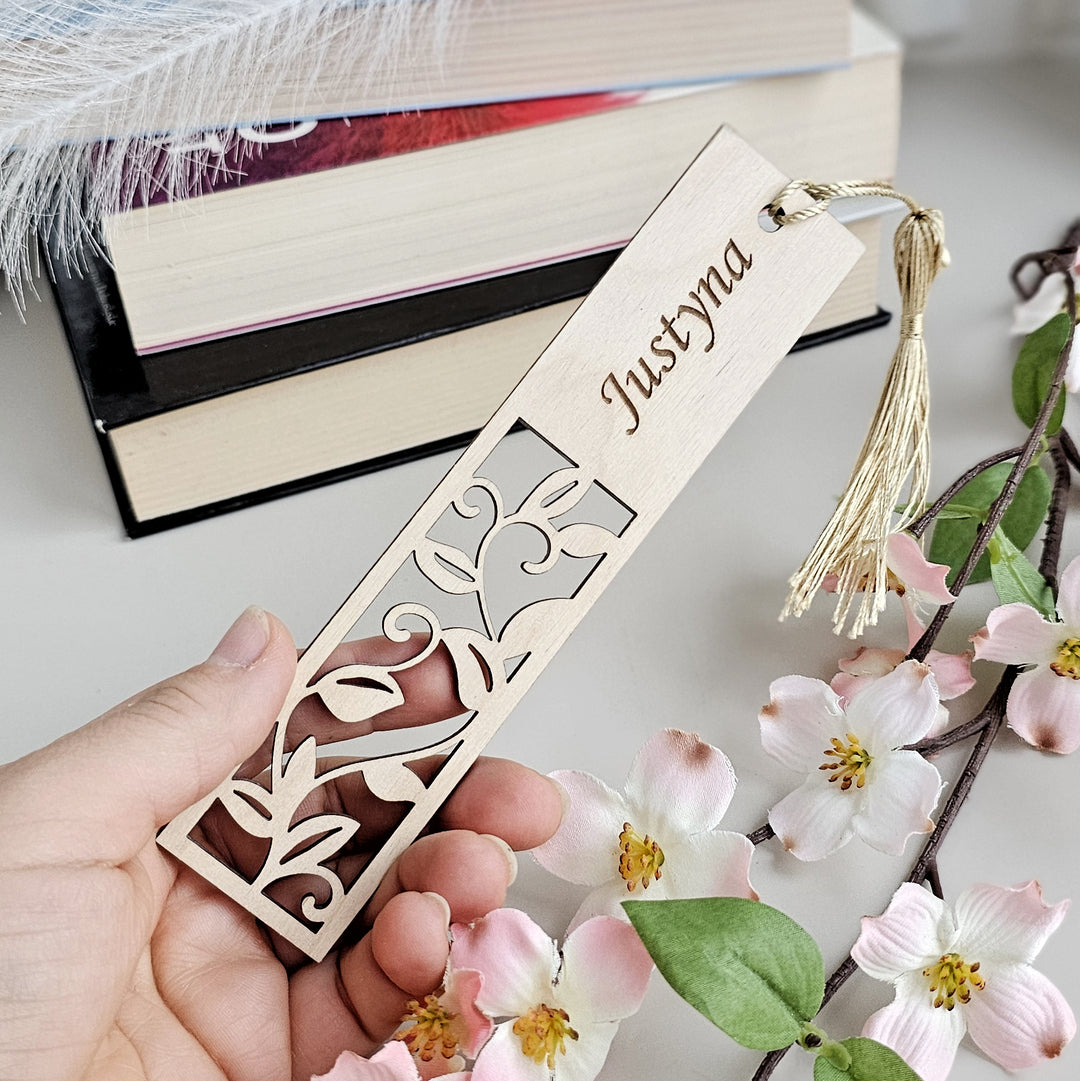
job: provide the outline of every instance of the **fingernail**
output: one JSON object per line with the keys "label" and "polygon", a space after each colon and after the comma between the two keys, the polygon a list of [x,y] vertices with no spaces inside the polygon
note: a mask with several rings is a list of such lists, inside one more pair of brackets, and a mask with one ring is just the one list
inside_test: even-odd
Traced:
{"label": "fingernail", "polygon": [[569,813],[571,805],[571,799],[569,794],[565,787],[558,781],[554,777],[548,776],[547,779],[555,788],[559,796],[562,808],[560,821],[564,821]]}
{"label": "fingernail", "polygon": [[249,667],[257,661],[267,647],[270,637],[270,627],[266,612],[254,605],[245,610],[227,631],[208,659],[208,663],[229,667]]}
{"label": "fingernail", "polygon": [[443,913],[445,922],[446,930],[449,931],[451,919],[451,910],[449,904],[444,897],[437,893],[433,892],[424,892],[422,895],[438,905]]}
{"label": "fingernail", "polygon": [[518,875],[518,863],[516,855],[509,845],[501,838],[495,835],[487,834],[480,835],[495,844],[503,852],[507,862],[508,874],[507,885],[512,885]]}

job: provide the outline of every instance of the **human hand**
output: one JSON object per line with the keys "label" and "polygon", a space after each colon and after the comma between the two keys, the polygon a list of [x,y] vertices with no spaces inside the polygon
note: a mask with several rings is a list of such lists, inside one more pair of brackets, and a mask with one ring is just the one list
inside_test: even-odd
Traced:
{"label": "human hand", "polygon": [[[481,758],[442,808],[435,832],[419,839],[402,855],[367,906],[361,936],[315,965],[259,926],[248,913],[156,847],[155,832],[176,814],[211,791],[264,743],[293,677],[297,654],[287,631],[277,619],[253,608],[239,618],[207,661],[140,694],[70,735],[0,770],[0,1081],[159,1081],[290,1081],[328,1070],[343,1048],[367,1054],[393,1032],[409,1000],[433,991],[441,981],[447,958],[447,922],[472,920],[501,905],[514,868],[512,849],[534,848],[555,832],[561,814],[560,795],[549,780],[515,763]],[[448,663],[436,654],[402,680],[407,703],[372,721],[377,728],[420,724],[459,713]]]}

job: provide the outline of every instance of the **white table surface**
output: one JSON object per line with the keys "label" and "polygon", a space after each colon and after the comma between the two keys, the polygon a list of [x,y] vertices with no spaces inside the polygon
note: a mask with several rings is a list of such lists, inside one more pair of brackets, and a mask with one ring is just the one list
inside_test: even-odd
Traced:
{"label": "white table surface", "polygon": [[[282,616],[302,643],[313,635],[449,466],[451,455],[435,457],[136,541],[125,540],[51,299],[32,304],[22,324],[7,298],[0,300],[0,551],[5,616],[0,631],[6,698],[0,730],[0,759],[15,758],[80,724],[143,686],[202,658],[236,614],[255,602]],[[828,678],[853,647],[829,634],[827,601],[800,621],[777,624],[786,581],[823,524],[857,451],[894,345],[894,326],[788,358],[748,408],[499,733],[491,749],[544,770],[581,767],[619,786],[635,748],[662,725],[693,729],[728,752],[742,781],[726,825],[752,830],[794,779],[759,750],[756,716],[772,679],[791,672]],[[898,187],[945,212],[953,263],[932,294],[926,325],[933,384],[934,492],[983,455],[1019,442],[1023,433],[1010,408],[1009,265],[1024,251],[1053,245],[1080,209],[1080,84],[1062,65],[1032,64],[907,71]],[[977,880],[1010,885],[1037,876],[1049,901],[1080,895],[1080,759],[1040,755],[1004,732],[941,854],[941,873],[948,896]],[[855,842],[824,862],[802,866],[769,843],[757,851],[752,877],[763,898],[799,919],[818,938],[830,968],[846,954],[863,913],[879,912],[918,851],[913,839],[904,858],[884,857]],[[757,1060],[682,1004],[656,975],[641,1013],[624,1026],[601,1077],[609,1081],[748,1078]],[[561,933],[583,892],[559,883],[525,857],[509,903],[529,910],[553,934]],[[1074,912],[1051,942],[1039,964],[1080,1011],[1080,912]],[[885,988],[857,974],[823,1017],[834,1036],[854,1035],[869,1012],[890,997]],[[987,585],[970,590],[945,630],[943,645],[960,649],[994,601]],[[961,1081],[1003,1076],[997,1067],[966,1047],[951,1076]],[[1076,1076],[1080,1049],[1072,1047],[1062,1060],[1024,1073],[1034,1080]],[[956,707],[970,715],[996,682],[997,666],[979,664],[980,686]],[[810,1060],[793,1051],[774,1076],[809,1078]],[[866,641],[892,645],[901,634],[897,610]],[[940,759],[942,771],[953,777],[969,745]],[[1080,531],[1069,529],[1063,558],[1080,554]]]}

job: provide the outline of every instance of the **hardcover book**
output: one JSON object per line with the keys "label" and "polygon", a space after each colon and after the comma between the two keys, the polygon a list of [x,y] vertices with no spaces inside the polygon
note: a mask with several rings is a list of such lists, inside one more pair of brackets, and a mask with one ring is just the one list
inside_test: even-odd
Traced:
{"label": "hardcover book", "polygon": [[[138,208],[106,220],[106,237],[137,350],[150,352],[461,283],[623,246],[722,121],[731,124],[789,175],[888,177],[894,170],[899,118],[900,54],[895,40],[862,16],[855,20],[854,59],[851,68],[620,96],[605,94],[591,102],[551,105],[553,117],[537,123],[542,106],[503,110],[479,126],[493,134],[447,141],[405,153],[388,153],[395,144],[368,139],[360,153],[377,157],[209,192],[201,197]],[[266,159],[287,153],[290,142],[266,150]],[[415,124],[436,130],[438,123],[416,115]],[[315,130],[295,143],[325,138]]]}
{"label": "hardcover book", "polygon": [[[111,270],[103,260],[89,257],[83,275],[56,274],[52,285],[125,530],[136,537],[468,443],[618,254],[607,252],[390,302],[149,355],[135,353]],[[881,324],[889,318],[876,304],[880,220],[873,216],[848,225],[868,249],[798,344],[797,349]]]}

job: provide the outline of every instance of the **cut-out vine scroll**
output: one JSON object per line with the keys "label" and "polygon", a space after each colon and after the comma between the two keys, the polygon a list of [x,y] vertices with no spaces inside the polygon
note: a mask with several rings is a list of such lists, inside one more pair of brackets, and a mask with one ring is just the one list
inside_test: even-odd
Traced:
{"label": "cut-out vine scroll", "polygon": [[[481,433],[303,655],[275,731],[268,763],[248,764],[214,794],[174,819],[159,836],[160,843],[318,961],[348,927],[388,868],[426,824],[514,705],[856,261],[862,245],[826,214],[800,228],[764,232],[758,214],[788,180],[729,129],[722,129],[691,166]],[[344,762],[320,759],[316,752],[325,715],[354,726],[404,700],[399,678],[438,651],[449,655],[459,700],[474,716],[426,746]],[[525,604],[501,622],[484,581],[490,554],[500,536],[521,525],[543,536],[547,550],[520,568],[540,581],[566,561],[581,561],[581,582]],[[424,604],[415,595],[389,605],[381,630],[391,644],[424,643],[383,667],[343,662],[335,653],[394,578],[412,569],[435,591],[441,605]],[[537,433],[570,464],[546,472],[511,511],[504,503],[505,486],[492,483],[484,465],[504,437],[519,423]],[[312,789],[359,775],[372,796],[400,807],[401,819],[382,837],[326,801],[323,807],[309,801]],[[491,521],[474,552],[443,539],[437,525],[449,511],[451,517]],[[577,509],[597,489],[624,511],[624,527],[611,528]],[[441,603],[474,598],[477,620],[442,619]],[[200,826],[204,819],[228,822],[233,833],[212,844]],[[628,425],[624,397],[633,403],[639,423]],[[358,862],[359,841],[374,853]],[[229,867],[217,853],[240,854]]]}

